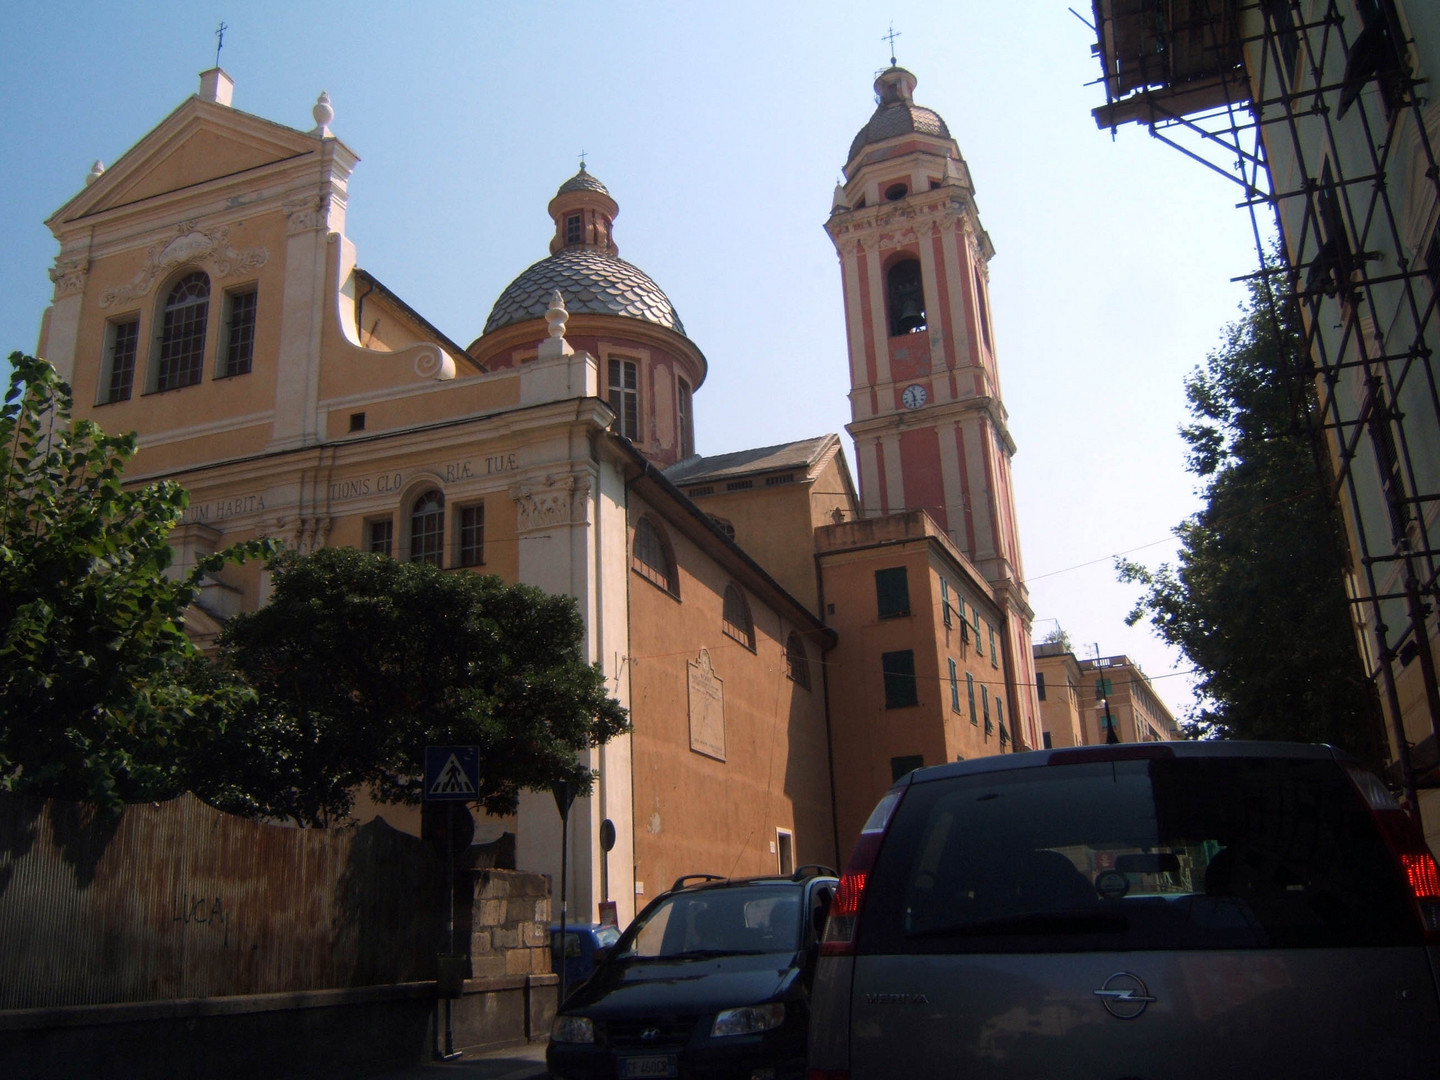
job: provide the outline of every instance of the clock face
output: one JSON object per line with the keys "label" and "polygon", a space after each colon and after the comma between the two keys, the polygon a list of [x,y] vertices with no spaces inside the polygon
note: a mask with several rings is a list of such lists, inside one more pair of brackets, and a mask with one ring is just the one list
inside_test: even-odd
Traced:
{"label": "clock face", "polygon": [[924,405],[928,398],[928,394],[924,386],[917,384],[912,384],[902,392],[902,402],[905,407],[912,409],[918,408]]}

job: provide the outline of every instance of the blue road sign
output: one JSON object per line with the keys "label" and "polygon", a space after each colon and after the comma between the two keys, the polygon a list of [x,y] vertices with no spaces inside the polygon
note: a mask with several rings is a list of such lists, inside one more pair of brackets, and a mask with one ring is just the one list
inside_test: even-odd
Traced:
{"label": "blue road sign", "polygon": [[477,798],[479,783],[478,757],[480,749],[476,746],[430,746],[425,748],[424,797],[425,801],[471,801]]}

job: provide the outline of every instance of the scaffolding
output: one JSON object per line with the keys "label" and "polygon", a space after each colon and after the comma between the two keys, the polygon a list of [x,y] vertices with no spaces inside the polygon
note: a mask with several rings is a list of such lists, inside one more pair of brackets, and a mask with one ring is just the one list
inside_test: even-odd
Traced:
{"label": "scaffolding", "polygon": [[[1328,494],[1340,509],[1350,557],[1347,580],[1363,663],[1381,698],[1391,731],[1394,777],[1418,810],[1420,791],[1440,788],[1440,696],[1435,675],[1436,611],[1440,604],[1440,402],[1436,354],[1440,347],[1440,177],[1435,146],[1440,110],[1425,99],[1425,70],[1440,71],[1440,14],[1416,4],[1411,26],[1397,0],[1092,0],[1107,103],[1093,111],[1102,129],[1139,122],[1157,138],[1237,184],[1251,218],[1261,278],[1280,303],[1297,303],[1305,342],[1296,374],[1315,388],[1311,427],[1322,444]],[[1268,217],[1280,231],[1282,250],[1272,250]]]}

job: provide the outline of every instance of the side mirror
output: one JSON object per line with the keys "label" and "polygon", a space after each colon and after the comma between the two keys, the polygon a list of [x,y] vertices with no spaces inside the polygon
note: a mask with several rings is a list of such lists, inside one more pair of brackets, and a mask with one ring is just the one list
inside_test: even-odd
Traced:
{"label": "side mirror", "polygon": [[613,944],[596,948],[593,954],[594,961],[597,966],[607,961],[613,953],[614,949]]}

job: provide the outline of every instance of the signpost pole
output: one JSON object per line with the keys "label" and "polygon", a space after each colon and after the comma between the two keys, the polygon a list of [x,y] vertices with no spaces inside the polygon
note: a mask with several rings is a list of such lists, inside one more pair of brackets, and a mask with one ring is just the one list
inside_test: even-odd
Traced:
{"label": "signpost pole", "polygon": [[557,1008],[564,1003],[567,990],[567,943],[566,939],[568,908],[568,815],[575,796],[575,786],[572,781],[560,780],[552,784],[552,790],[562,821],[559,953],[559,995],[557,999]]}
{"label": "signpost pole", "polygon": [[472,746],[433,746],[425,748],[423,793],[426,801],[448,801],[444,833],[447,861],[448,914],[447,929],[449,951],[437,958],[437,995],[445,1000],[445,1031],[443,1052],[438,1048],[439,1038],[436,1032],[434,1057],[445,1061],[460,1057],[453,1047],[452,1001],[463,994],[464,964],[467,957],[455,954],[455,863],[456,831],[454,803],[474,800],[478,796],[479,774],[478,766],[479,748]]}

